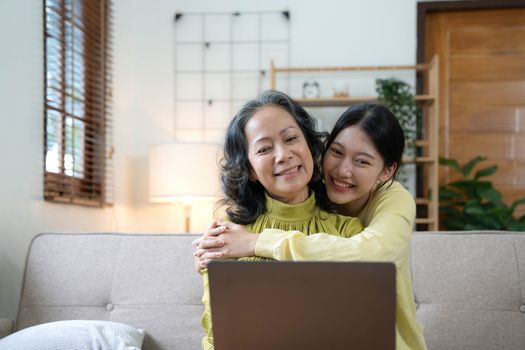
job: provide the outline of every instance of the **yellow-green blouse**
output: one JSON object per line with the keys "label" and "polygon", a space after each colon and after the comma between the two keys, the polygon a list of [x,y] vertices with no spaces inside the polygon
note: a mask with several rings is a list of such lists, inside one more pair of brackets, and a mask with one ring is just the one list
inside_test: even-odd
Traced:
{"label": "yellow-green blouse", "polygon": [[366,205],[358,216],[366,227],[363,232],[348,238],[336,237],[322,233],[305,235],[298,230],[286,232],[271,229],[262,231],[256,243],[255,252],[259,256],[280,260],[291,260],[295,261],[310,260],[343,261],[384,261],[393,262],[396,266],[397,303],[396,308],[396,350],[424,350],[426,347],[421,326],[416,319],[416,312],[409,261],[412,231],[415,219],[415,203],[412,195],[397,181],[390,186],[383,187],[373,191]]}
{"label": "yellow-green blouse", "polygon": [[[292,205],[288,205],[278,201],[266,195],[266,206],[267,212],[258,217],[253,224],[247,225],[247,229],[255,233],[259,233],[265,229],[270,228],[286,231],[299,231],[305,234],[320,232],[329,232],[336,235],[344,237],[349,237],[363,230],[363,227],[359,219],[326,212],[317,207],[314,194],[311,194],[307,200],[299,204]],[[202,324],[205,330],[206,334],[202,342],[203,349],[208,350],[213,349],[213,341],[211,315],[211,308],[209,296],[208,279],[207,269],[202,271],[204,291],[202,301],[205,308],[202,318]],[[258,257],[239,258],[239,260],[258,260],[263,259]]]}

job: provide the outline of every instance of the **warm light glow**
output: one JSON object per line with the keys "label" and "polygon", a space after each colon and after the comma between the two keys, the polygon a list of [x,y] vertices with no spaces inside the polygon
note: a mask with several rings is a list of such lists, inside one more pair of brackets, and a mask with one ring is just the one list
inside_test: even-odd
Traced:
{"label": "warm light glow", "polygon": [[177,141],[170,143],[154,145],[150,147],[149,158],[149,191],[150,201],[163,203],[178,202],[189,204],[199,201],[213,201],[220,197],[220,191],[217,161],[219,145],[210,143]]}

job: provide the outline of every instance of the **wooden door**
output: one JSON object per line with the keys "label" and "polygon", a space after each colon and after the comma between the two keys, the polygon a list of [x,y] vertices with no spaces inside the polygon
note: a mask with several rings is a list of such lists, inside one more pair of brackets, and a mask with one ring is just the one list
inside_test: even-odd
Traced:
{"label": "wooden door", "polygon": [[[440,156],[457,159],[462,164],[477,155],[489,157],[481,166],[498,165],[498,171],[489,178],[503,195],[504,201],[509,204],[516,199],[525,196],[525,8],[509,9],[431,12],[425,16],[424,51],[425,60],[430,59],[436,53],[440,58],[440,111],[439,128]],[[440,172],[440,183],[448,182],[453,176],[443,167]],[[525,215],[525,205],[518,208],[517,215]]]}

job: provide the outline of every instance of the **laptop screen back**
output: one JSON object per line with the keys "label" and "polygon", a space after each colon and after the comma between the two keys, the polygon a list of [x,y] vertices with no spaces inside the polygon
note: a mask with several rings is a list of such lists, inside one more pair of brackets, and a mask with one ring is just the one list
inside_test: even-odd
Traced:
{"label": "laptop screen back", "polygon": [[395,267],[392,263],[340,262],[238,262],[224,261],[211,263],[209,267],[209,280],[215,350],[258,350],[299,349],[303,350],[338,349],[379,349],[384,350],[395,349],[395,310],[396,300]]}

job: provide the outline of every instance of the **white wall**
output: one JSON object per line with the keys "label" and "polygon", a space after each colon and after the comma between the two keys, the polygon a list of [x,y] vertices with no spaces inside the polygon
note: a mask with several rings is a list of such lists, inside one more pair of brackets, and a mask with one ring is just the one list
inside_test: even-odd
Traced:
{"label": "white wall", "polygon": [[[15,318],[26,252],[31,239],[40,232],[61,231],[179,232],[183,229],[182,206],[149,204],[147,194],[147,153],[149,145],[170,140],[173,136],[173,18],[175,11],[291,10],[291,65],[354,65],[407,64],[415,62],[416,28],[416,0],[376,0],[362,1],[332,0],[316,1],[268,0],[264,2],[252,0],[153,0],[114,0],[114,61],[115,175],[115,206],[103,209],[64,205],[44,202],[42,197],[43,141],[43,71],[42,0],[23,0],[19,1],[0,1],[0,99],[1,105],[0,150],[2,150],[0,200],[0,317]],[[197,206],[193,212],[194,231],[200,231],[211,219],[211,206]]]}
{"label": "white wall", "polygon": [[43,201],[43,61],[42,1],[4,1],[0,2],[0,96],[1,106],[0,149],[3,155],[0,165],[1,174],[0,199],[0,317],[14,318],[17,309],[25,256],[30,241],[37,233],[47,231],[101,231],[113,229],[114,211],[110,209],[98,209],[48,203]]}
{"label": "white wall", "polygon": [[[125,177],[117,179],[117,197],[123,205],[131,206],[133,210],[133,222],[119,223],[119,228],[126,230],[153,231],[173,231],[173,227],[181,227],[182,223],[172,217],[180,218],[181,207],[167,209],[162,206],[149,205],[147,201],[147,148],[149,144],[168,141],[173,138],[174,114],[173,92],[174,78],[174,12],[215,12],[238,11],[279,10],[289,9],[291,13],[291,64],[298,66],[333,65],[363,65],[410,64],[415,62],[416,30],[416,0],[384,0],[356,1],[336,0],[316,1],[268,0],[264,2],[240,0],[157,0],[150,2],[135,0],[115,0],[115,107],[117,151],[117,169],[126,169]],[[327,120],[325,124],[331,124],[343,110],[335,108],[326,110],[312,109],[312,113]],[[198,215],[194,213],[193,218],[197,228],[205,227],[211,207],[194,208],[201,211]]]}

